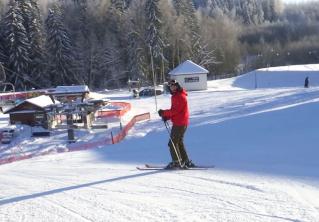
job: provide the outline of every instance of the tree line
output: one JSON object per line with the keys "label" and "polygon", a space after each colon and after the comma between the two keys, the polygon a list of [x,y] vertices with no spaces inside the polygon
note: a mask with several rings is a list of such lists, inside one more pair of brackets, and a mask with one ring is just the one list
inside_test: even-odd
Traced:
{"label": "tree line", "polygon": [[153,81],[152,73],[154,69],[157,84],[165,81],[168,72],[182,62],[189,59],[209,70],[211,75],[238,74],[256,68],[267,66],[316,62],[318,58],[318,21],[319,3],[311,3],[296,5],[284,5],[281,0],[141,0],[137,1],[127,0],[54,0],[50,1],[38,0],[0,0],[0,61],[6,76],[6,80],[14,84],[17,89],[52,87],[59,85],[86,84],[92,89],[115,88],[125,85],[128,80],[140,79],[145,85]]}

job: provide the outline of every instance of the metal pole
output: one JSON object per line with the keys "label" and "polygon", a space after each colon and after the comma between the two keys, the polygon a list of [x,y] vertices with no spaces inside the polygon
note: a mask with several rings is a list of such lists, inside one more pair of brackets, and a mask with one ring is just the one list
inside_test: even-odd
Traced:
{"label": "metal pole", "polygon": [[157,103],[156,88],[156,82],[154,69],[153,62],[153,57],[152,50],[151,46],[149,46],[151,58],[151,65],[153,78],[154,90],[155,103],[156,109],[155,111],[157,112],[158,108],[157,110]]}
{"label": "metal pole", "polygon": [[180,158],[174,143],[171,137],[171,133],[169,129],[169,128],[168,124],[165,120],[164,123],[168,132],[170,140],[170,142],[171,142],[176,155],[177,156],[180,167],[182,168],[181,158]]}
{"label": "metal pole", "polygon": [[257,89],[257,77],[256,70],[254,71],[255,83],[255,89]]}

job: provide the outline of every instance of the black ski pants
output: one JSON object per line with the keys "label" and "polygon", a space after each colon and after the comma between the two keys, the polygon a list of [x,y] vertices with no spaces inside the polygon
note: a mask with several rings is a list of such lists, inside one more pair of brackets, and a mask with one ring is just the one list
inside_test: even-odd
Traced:
{"label": "black ski pants", "polygon": [[[187,126],[174,126],[173,124],[171,132],[171,139],[168,144],[169,148],[170,148],[170,152],[172,159],[172,161],[178,161],[178,157],[177,157],[176,153],[177,152],[179,157],[181,158],[181,162],[188,162],[189,160],[183,140],[184,140],[184,135],[187,129]],[[175,146],[176,149],[177,150],[175,151],[174,147]],[[174,146],[173,147],[172,141],[174,144]]]}

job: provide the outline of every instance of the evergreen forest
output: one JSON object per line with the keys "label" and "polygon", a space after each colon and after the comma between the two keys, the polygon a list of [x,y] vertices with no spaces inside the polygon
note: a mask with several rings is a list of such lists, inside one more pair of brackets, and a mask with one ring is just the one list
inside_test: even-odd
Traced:
{"label": "evergreen forest", "polygon": [[288,4],[281,0],[0,0],[0,67],[1,81],[11,82],[17,90],[24,90],[46,88],[61,85],[84,84],[93,90],[108,88],[118,88],[126,85],[128,80],[141,80],[144,86],[153,83],[153,70],[157,85],[167,80],[167,73],[182,62],[189,59],[209,70],[209,78],[213,79],[239,75],[257,68],[285,65],[319,63],[319,2],[315,1],[297,4]]}

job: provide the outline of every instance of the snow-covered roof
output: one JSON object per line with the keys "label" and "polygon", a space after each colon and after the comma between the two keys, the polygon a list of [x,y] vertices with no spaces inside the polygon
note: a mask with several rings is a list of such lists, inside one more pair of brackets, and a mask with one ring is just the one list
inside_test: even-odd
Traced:
{"label": "snow-covered roof", "polygon": [[319,71],[319,64],[304,64],[302,65],[293,65],[285,66],[271,67],[258,69],[257,71],[303,71],[308,72],[315,71]]}
{"label": "snow-covered roof", "polygon": [[[25,100],[21,102],[15,106],[5,111],[5,113],[9,113],[9,112],[22,104],[27,102],[32,104],[38,107],[43,108],[48,107],[46,106],[52,105],[54,104],[50,97],[46,95],[42,95],[40,96],[28,99]],[[59,103],[57,100],[55,104]],[[25,111],[20,111],[23,112],[27,112]],[[17,112],[19,111],[15,111],[15,113]],[[13,113],[12,111],[11,113]]]}
{"label": "snow-covered roof", "polygon": [[41,95],[41,96],[36,97],[25,100],[24,102],[28,102],[39,107],[44,108],[47,106],[52,105],[54,104],[50,97],[45,95]]}
{"label": "snow-covered roof", "polygon": [[56,87],[54,92],[52,93],[56,94],[73,93],[83,93],[88,92],[90,91],[87,85],[75,85],[73,86],[58,86]]}
{"label": "snow-covered roof", "polygon": [[186,60],[168,73],[170,75],[177,75],[194,74],[205,74],[209,73],[209,71],[202,67],[196,64],[190,60]]}
{"label": "snow-covered roof", "polygon": [[21,110],[19,111],[10,112],[10,114],[27,113],[38,113],[43,111],[35,110]]}

